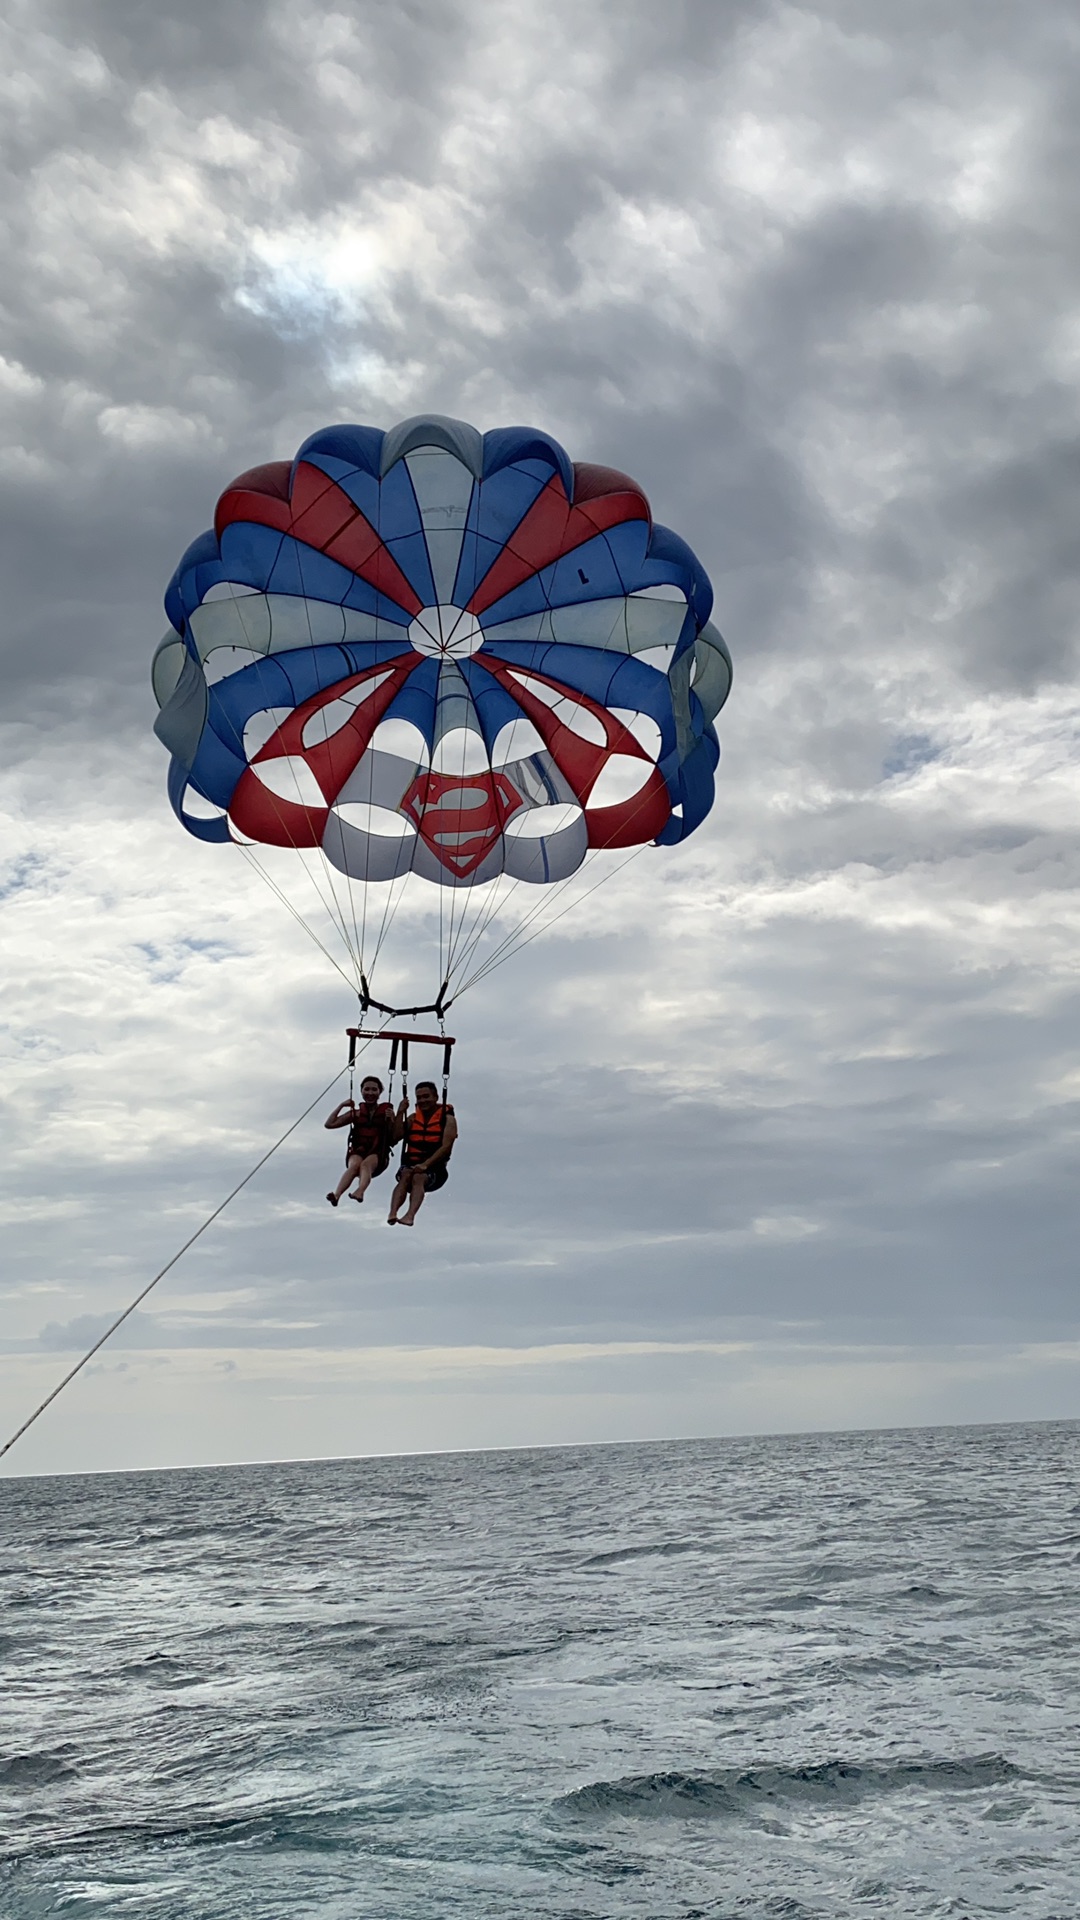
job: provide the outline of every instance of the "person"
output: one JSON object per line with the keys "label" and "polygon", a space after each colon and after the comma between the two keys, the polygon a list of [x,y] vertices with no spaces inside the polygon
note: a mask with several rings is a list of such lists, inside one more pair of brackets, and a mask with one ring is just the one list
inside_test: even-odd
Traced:
{"label": "person", "polygon": [[354,1180],[356,1184],[350,1198],[362,1203],[372,1179],[385,1171],[389,1164],[392,1148],[402,1136],[402,1129],[392,1107],[381,1099],[384,1084],[375,1076],[367,1076],[361,1083],[361,1101],[358,1105],[351,1100],[342,1101],[324,1123],[328,1130],[349,1126],[345,1169],[335,1189],[327,1193],[326,1198],[334,1208]]}
{"label": "person", "polygon": [[[448,1162],[458,1131],[453,1105],[439,1103],[435,1083],[422,1080],[415,1087],[416,1109],[407,1119],[407,1102],[402,1099],[396,1118],[404,1139],[402,1159],[391,1201],[388,1224],[413,1225],[426,1194],[444,1186],[448,1177]],[[399,1211],[408,1196],[408,1210],[399,1216]]]}

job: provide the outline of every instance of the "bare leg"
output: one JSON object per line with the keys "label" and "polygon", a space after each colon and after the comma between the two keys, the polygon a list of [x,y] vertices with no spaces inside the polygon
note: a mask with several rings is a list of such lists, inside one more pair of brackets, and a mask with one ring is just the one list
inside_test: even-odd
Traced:
{"label": "bare leg", "polygon": [[424,1172],[418,1171],[411,1175],[411,1180],[408,1211],[401,1218],[401,1224],[413,1225],[417,1214],[424,1200],[426,1193],[426,1176]]}
{"label": "bare leg", "polygon": [[398,1212],[408,1193],[412,1176],[408,1170],[404,1169],[397,1177],[391,1201],[390,1211],[388,1217],[388,1224],[398,1224]]}
{"label": "bare leg", "polygon": [[341,1197],[360,1172],[363,1163],[357,1155],[349,1155],[345,1170],[333,1191],[327,1194],[327,1199],[336,1206]]}
{"label": "bare leg", "polygon": [[350,1197],[358,1202],[362,1202],[378,1166],[378,1154],[369,1154],[358,1164],[357,1185]]}

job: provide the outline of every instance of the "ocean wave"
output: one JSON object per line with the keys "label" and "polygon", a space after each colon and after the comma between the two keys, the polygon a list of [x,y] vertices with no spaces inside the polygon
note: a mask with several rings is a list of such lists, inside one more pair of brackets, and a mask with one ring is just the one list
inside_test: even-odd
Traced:
{"label": "ocean wave", "polygon": [[663,1540],[652,1542],[642,1543],[595,1553],[585,1558],[579,1563],[582,1568],[613,1566],[643,1558],[655,1557],[666,1558],[679,1556],[701,1550],[701,1543],[697,1541]]}
{"label": "ocean wave", "polygon": [[46,1786],[60,1780],[75,1777],[76,1769],[64,1756],[64,1750],[12,1754],[0,1762],[0,1785],[17,1788]]}
{"label": "ocean wave", "polygon": [[[764,1442],[195,1471],[184,1475],[0,1482],[3,1529],[0,1623],[10,1647],[0,1666],[0,1920],[79,1914],[170,1920],[353,1916],[631,1920],[862,1920],[993,1913],[1003,1920],[1080,1920],[1074,1694],[1080,1596],[1071,1572],[1080,1424],[1015,1430],[1008,1473],[993,1448],[948,1438],[931,1458],[920,1435],[796,1438]],[[958,1520],[924,1520],[922,1496],[948,1479]],[[861,1520],[843,1509],[869,1489]]]}
{"label": "ocean wave", "polygon": [[559,1812],[579,1817],[676,1816],[744,1817],[762,1809],[766,1803],[800,1806],[851,1804],[872,1795],[908,1790],[948,1792],[978,1790],[1026,1778],[1024,1771],[997,1753],[964,1758],[867,1763],[833,1761],[797,1767],[772,1766],[692,1772],[671,1771],[597,1782],[571,1792],[555,1803]]}
{"label": "ocean wave", "polygon": [[152,1686],[174,1689],[203,1684],[211,1677],[211,1671],[192,1667],[190,1662],[159,1652],[152,1652],[143,1658],[123,1663],[118,1670],[122,1678],[143,1680]]}

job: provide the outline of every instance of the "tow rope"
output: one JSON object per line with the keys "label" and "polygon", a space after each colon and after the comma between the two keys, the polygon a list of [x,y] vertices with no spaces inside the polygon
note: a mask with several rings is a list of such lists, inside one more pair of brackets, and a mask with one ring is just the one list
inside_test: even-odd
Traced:
{"label": "tow rope", "polygon": [[207,1217],[171,1258],[154,1276],[53,1389],[0,1449],[1,1460],[112,1336],[141,1303],[236,1197],[279,1148],[326,1097],[348,1068],[344,1066],[245,1175],[226,1197]]}

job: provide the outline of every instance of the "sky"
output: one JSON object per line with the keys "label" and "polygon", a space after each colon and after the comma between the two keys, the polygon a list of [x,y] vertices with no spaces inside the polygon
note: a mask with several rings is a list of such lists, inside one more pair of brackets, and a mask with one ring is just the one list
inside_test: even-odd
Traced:
{"label": "sky", "polygon": [[[705,563],[735,667],[713,813],[683,848],[646,851],[454,1009],[459,1140],[450,1181],[409,1234],[387,1232],[381,1206],[327,1208],[342,1141],[320,1127],[328,1096],[3,1464],[10,1473],[764,1431],[1080,1416],[1076,1297],[1080,818],[1077,590],[1079,19],[1065,0],[1023,10],[999,0],[669,1],[416,0],[403,5],[10,0],[3,29],[0,542],[5,587],[0,725],[0,1215],[0,1404],[12,1429],[340,1069],[356,1001],[239,853],[188,839],[170,813],[148,675],[168,576],[230,478],[340,419],[385,426],[422,411],[552,432],[575,458],[627,470]],[[404,913],[403,978],[419,965],[424,903]]]}

